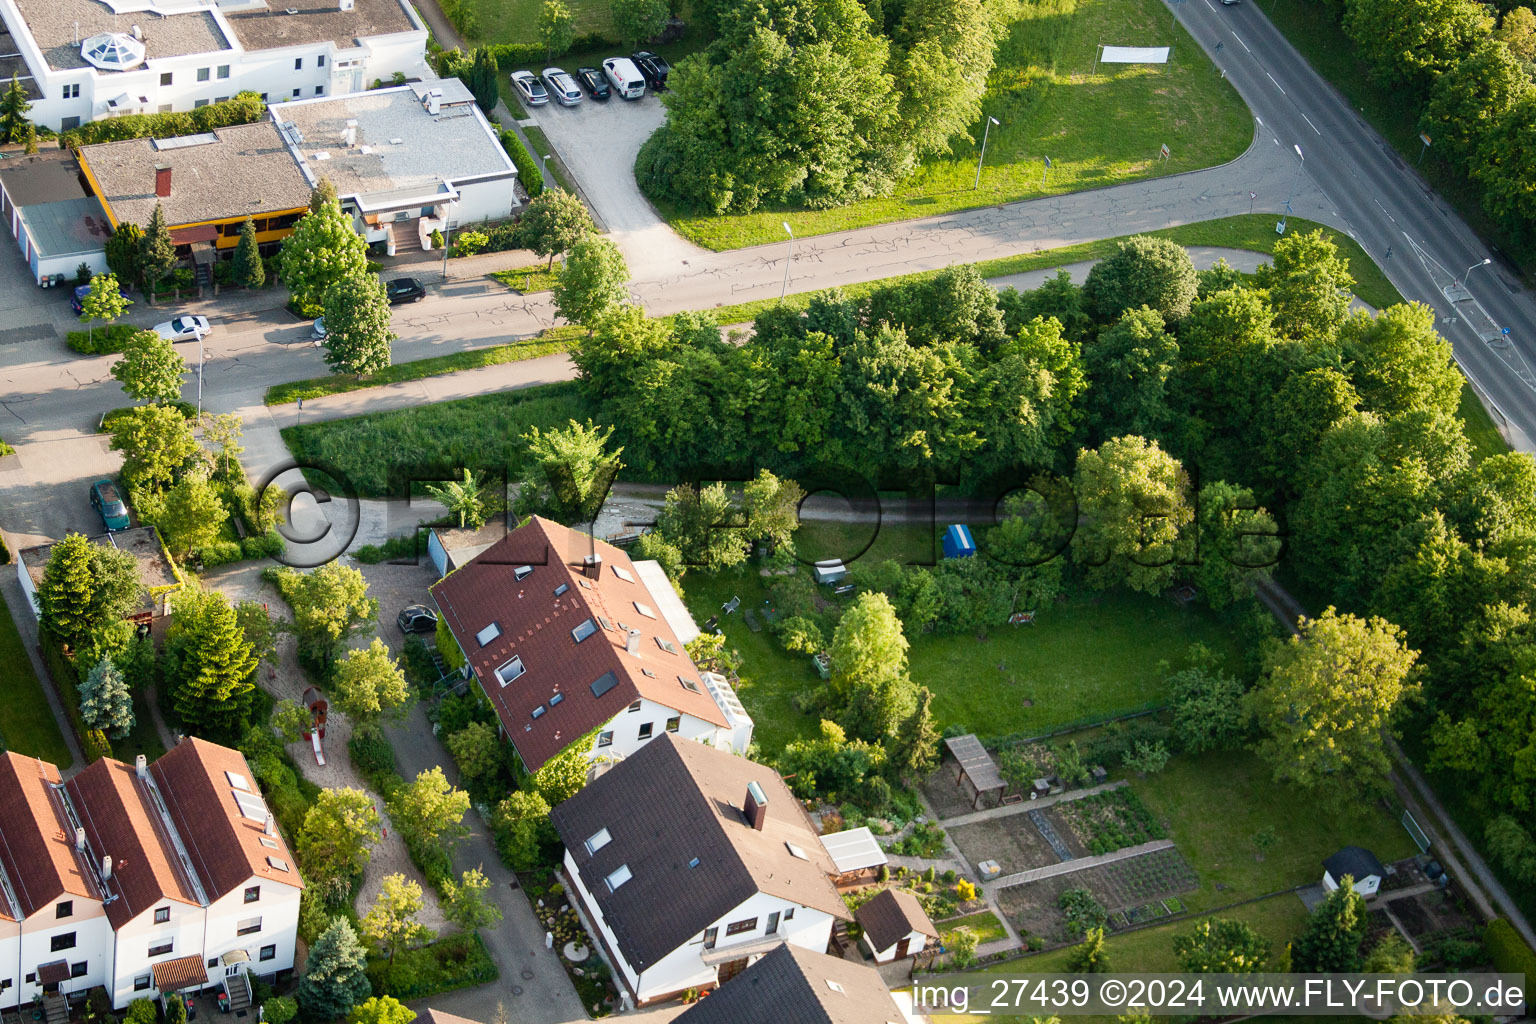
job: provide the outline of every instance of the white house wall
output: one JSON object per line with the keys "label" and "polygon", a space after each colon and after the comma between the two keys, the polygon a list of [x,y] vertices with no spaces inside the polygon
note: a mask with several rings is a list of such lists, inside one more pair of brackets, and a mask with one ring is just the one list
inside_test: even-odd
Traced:
{"label": "white house wall", "polygon": [[0,1009],[10,1009],[19,1005],[19,984],[25,974],[21,970],[21,932],[19,922],[0,921],[0,987]]}
{"label": "white house wall", "polygon": [[[599,730],[613,731],[613,740],[610,746],[598,746],[596,737],[590,756],[629,756],[653,739],[666,731],[666,721],[672,717],[680,717],[678,737],[718,746],[717,737],[727,732],[714,724],[646,699],[641,699],[637,711],[622,710]],[[652,725],[651,737],[640,739],[639,730],[645,722]]]}
{"label": "white house wall", "polygon": [[[136,978],[152,974],[152,967],[156,964],[202,953],[205,913],[203,907],[170,900],[160,900],[118,929],[115,936],[115,961],[110,982],[106,986],[115,1008],[126,1007],[134,998],[158,996],[159,992],[152,987],[135,992],[134,983]],[[149,948],[169,942],[172,948],[164,953],[150,957]],[[169,909],[169,921],[155,924],[155,910]]]}
{"label": "white house wall", "polygon": [[[67,898],[73,901],[73,913],[69,918],[57,919],[56,901],[41,909],[22,924],[20,964],[14,988],[20,1003],[29,1003],[42,992],[42,984],[36,980],[36,971],[40,965],[60,960],[73,964],[84,960],[89,966],[83,977],[69,979],[61,984],[60,991],[67,994],[82,993],[91,987],[106,984],[112,973],[113,935],[110,923],[99,903],[76,896]],[[53,936],[75,932],[76,940],[72,948],[55,952],[51,949]],[[31,982],[26,981],[28,974],[34,978]]]}
{"label": "white house wall", "polygon": [[[242,949],[248,952],[251,963],[244,965],[255,975],[265,975],[293,968],[301,890],[254,876],[208,906],[204,952],[205,960],[220,957],[231,950]],[[261,931],[246,935],[237,935],[240,922],[260,916]],[[260,898],[254,903],[244,903],[244,890],[250,886],[260,886]],[[266,961],[259,960],[261,946],[276,945],[276,958]],[[223,968],[209,968],[210,984],[216,984],[223,976]]]}
{"label": "white house wall", "polygon": [[509,173],[507,177],[469,183],[454,182],[460,194],[451,222],[454,228],[471,226],[476,223],[507,219],[516,203],[514,183],[516,175]]}

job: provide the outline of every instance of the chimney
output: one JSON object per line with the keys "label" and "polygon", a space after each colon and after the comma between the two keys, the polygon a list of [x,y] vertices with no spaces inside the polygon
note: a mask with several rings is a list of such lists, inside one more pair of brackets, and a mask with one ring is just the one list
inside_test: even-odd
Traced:
{"label": "chimney", "polygon": [[636,656],[639,652],[639,645],[641,634],[640,630],[634,628],[630,628],[627,633],[626,646],[626,652]]}
{"label": "chimney", "polygon": [[267,836],[275,838],[277,835],[277,828],[274,815],[270,813],[266,816],[264,832]]}
{"label": "chimney", "polygon": [[355,146],[357,133],[357,120],[351,119],[346,122],[343,134],[343,141],[345,146],[349,148]]}
{"label": "chimney", "polygon": [[748,824],[758,831],[762,831],[766,820],[767,808],[767,799],[761,787],[755,780],[748,784],[746,798],[743,811]]}
{"label": "chimney", "polygon": [[82,828],[75,828],[75,850],[84,852],[86,846],[86,831]]}
{"label": "chimney", "polygon": [[145,754],[137,754],[135,760],[135,768],[136,776],[141,780],[147,778],[147,760]]}
{"label": "chimney", "polygon": [[442,90],[434,88],[429,90],[426,97],[428,113],[435,116],[439,114],[441,109],[442,95]]}
{"label": "chimney", "polygon": [[584,557],[584,563],[586,574],[591,578],[595,580],[600,579],[602,564],[602,558],[600,554],[595,553]]}
{"label": "chimney", "polygon": [[103,879],[110,880],[112,876],[113,866],[111,855],[105,855],[102,857],[101,872]]}
{"label": "chimney", "polygon": [[169,164],[156,164],[155,169],[155,193],[157,197],[164,198],[171,196],[171,183],[172,169]]}

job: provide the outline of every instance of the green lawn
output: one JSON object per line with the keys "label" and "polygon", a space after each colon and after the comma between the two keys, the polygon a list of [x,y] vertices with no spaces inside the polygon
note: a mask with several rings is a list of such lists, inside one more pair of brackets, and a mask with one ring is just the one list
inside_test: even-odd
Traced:
{"label": "green lawn", "polygon": [[1007,932],[994,913],[985,910],[973,914],[935,923],[941,934],[962,927],[967,928],[977,935],[978,945],[1006,938]]}
{"label": "green lawn", "polygon": [[65,770],[74,763],[48,703],[16,625],[7,611],[0,615],[0,703],[0,735],[6,749],[28,756],[43,758]]}
{"label": "green lawn", "polygon": [[[478,22],[478,42],[498,44],[539,44],[539,20],[544,0],[469,0],[476,11]],[[577,34],[596,32],[612,35],[611,0],[566,0],[566,4],[574,16]]]}
{"label": "green lawn", "polygon": [[1477,397],[1470,384],[1464,381],[1458,412],[1472,446],[1474,460],[1480,460],[1489,456],[1509,452],[1510,448],[1498,430],[1488,411]]}
{"label": "green lawn", "polygon": [[523,294],[532,294],[551,290],[561,268],[541,263],[527,266],[492,272],[487,276],[513,291]]}
{"label": "green lawn", "polygon": [[[957,141],[951,154],[927,161],[889,195],[827,210],[765,209],[742,215],[709,216],[662,209],[682,235],[717,251],[783,240],[783,220],[801,237],[1052,194],[1060,194],[1219,164],[1240,155],[1252,139],[1252,121],[1242,101],[1159,0],[1038,0],[1024,5],[998,50],[983,111],[1002,123],[990,132],[980,189],[974,187],[980,138]],[[1097,65],[1094,60],[1099,44],[1173,45],[1168,65]],[[1159,147],[1167,143],[1172,156],[1166,163],[1159,160]],[[1042,183],[1043,156],[1054,164]]]}

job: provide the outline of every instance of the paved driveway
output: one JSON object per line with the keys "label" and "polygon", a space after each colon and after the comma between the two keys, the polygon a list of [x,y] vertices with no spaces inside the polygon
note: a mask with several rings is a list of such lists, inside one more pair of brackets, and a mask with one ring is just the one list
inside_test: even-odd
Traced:
{"label": "paved driveway", "polygon": [[538,108],[532,115],[569,168],[636,273],[643,267],[675,263],[705,252],[680,237],[661,219],[640,192],[634,177],[634,163],[642,144],[665,121],[665,110],[658,98],[650,91],[637,102],[614,98],[603,104],[586,98],[576,107],[566,108],[553,104]]}

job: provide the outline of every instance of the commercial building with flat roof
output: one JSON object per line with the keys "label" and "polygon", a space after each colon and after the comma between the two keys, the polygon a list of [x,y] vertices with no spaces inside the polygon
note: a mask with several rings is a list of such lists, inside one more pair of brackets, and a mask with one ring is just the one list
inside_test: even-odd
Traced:
{"label": "commercial building with flat roof", "polygon": [[84,189],[77,161],[67,151],[54,151],[9,159],[0,168],[0,212],[12,232],[36,282],[55,284],[60,276],[72,281],[81,262],[96,274],[106,270],[104,245],[113,230],[99,201]]}

